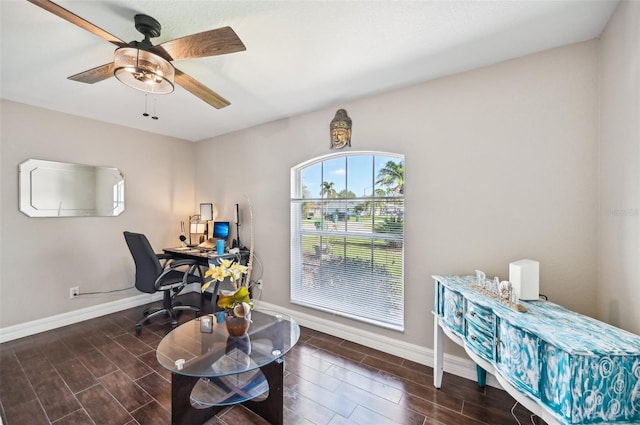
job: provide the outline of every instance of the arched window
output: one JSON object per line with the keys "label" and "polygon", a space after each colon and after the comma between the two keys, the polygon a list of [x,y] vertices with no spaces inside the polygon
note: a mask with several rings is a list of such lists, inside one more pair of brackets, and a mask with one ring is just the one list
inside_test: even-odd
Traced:
{"label": "arched window", "polygon": [[349,152],[328,155],[300,164],[292,169],[291,218],[291,302],[396,330],[404,330],[404,289],[403,266],[404,228],[404,155],[379,152]]}

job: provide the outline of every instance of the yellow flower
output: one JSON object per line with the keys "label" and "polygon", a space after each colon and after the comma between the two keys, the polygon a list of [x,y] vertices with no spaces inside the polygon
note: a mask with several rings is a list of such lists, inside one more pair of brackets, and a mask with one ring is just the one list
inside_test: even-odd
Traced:
{"label": "yellow flower", "polygon": [[205,273],[205,277],[211,277],[212,279],[202,285],[201,289],[203,292],[209,287],[212,282],[217,281],[222,281],[229,276],[228,270],[222,266],[215,267],[210,265],[209,269]]}
{"label": "yellow flower", "polygon": [[[201,289],[203,292],[210,286],[212,282],[218,281],[222,282],[225,278],[229,277],[235,289],[237,288],[236,282],[240,281],[243,275],[248,272],[248,267],[227,259],[218,259],[219,266],[210,265],[204,276],[206,278],[210,277],[211,279],[202,285]],[[250,298],[248,294],[248,288],[242,286],[237,290],[236,294],[240,293],[241,295],[237,297],[233,297],[234,293],[226,294],[222,294],[224,292],[229,292],[227,291],[221,291],[221,298],[218,304],[223,308],[233,308],[236,303],[240,303],[250,301]],[[228,307],[224,307],[220,305],[222,300],[224,305],[228,305]]]}
{"label": "yellow flower", "polygon": [[241,279],[243,274],[247,274],[248,268],[249,267],[241,265],[237,263],[233,263],[229,269],[229,275],[234,282],[239,280]]}
{"label": "yellow flower", "polygon": [[245,286],[241,286],[238,290],[234,291],[220,290],[218,302],[218,307],[225,309],[232,309],[236,306],[244,303],[248,305],[252,310],[253,306],[253,303],[249,295],[249,289]]}
{"label": "yellow flower", "polygon": [[228,272],[224,269],[221,267],[217,267],[212,271],[211,278],[218,281],[222,281],[228,276]]}
{"label": "yellow flower", "polygon": [[219,293],[218,297],[218,301],[217,303],[220,308],[224,309],[228,309],[233,308],[235,302],[234,291],[220,290]]}
{"label": "yellow flower", "polygon": [[229,269],[232,265],[236,263],[231,260],[227,259],[219,259],[218,261],[220,264],[219,268],[220,267],[221,267],[225,269]]}

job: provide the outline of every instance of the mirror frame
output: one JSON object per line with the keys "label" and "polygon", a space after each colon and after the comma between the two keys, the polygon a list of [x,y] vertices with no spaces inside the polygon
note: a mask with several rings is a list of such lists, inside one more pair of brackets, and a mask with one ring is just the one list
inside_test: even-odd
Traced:
{"label": "mirror frame", "polygon": [[111,217],[120,215],[125,209],[124,186],[124,175],[119,169],[111,167],[103,167],[34,159],[29,159],[18,165],[19,195],[19,208],[21,212],[30,217]]}

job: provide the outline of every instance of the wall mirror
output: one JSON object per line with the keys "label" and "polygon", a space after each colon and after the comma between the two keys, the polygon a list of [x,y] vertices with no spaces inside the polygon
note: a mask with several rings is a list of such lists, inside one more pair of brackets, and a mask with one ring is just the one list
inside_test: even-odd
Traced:
{"label": "wall mirror", "polygon": [[19,165],[19,197],[20,211],[30,217],[66,217],[89,216],[119,216],[125,209],[124,193],[124,177],[120,170],[116,168],[92,166],[35,159],[29,159]]}

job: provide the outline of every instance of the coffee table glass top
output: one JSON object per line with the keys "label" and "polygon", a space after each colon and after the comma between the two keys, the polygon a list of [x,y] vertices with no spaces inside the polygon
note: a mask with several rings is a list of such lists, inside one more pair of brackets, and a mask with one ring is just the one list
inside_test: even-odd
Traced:
{"label": "coffee table glass top", "polygon": [[157,350],[157,359],[162,366],[172,372],[188,376],[203,377],[219,377],[247,372],[264,366],[284,356],[297,343],[300,333],[299,325],[291,317],[275,312],[253,310],[251,315],[252,322],[246,335],[240,338],[230,337],[224,323],[217,323],[215,316],[211,316],[213,324],[211,333],[201,332],[201,318],[196,318],[174,329],[159,343]]}

